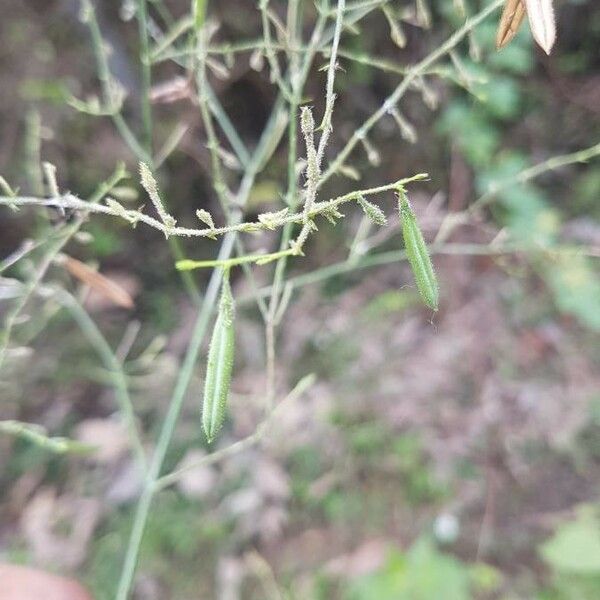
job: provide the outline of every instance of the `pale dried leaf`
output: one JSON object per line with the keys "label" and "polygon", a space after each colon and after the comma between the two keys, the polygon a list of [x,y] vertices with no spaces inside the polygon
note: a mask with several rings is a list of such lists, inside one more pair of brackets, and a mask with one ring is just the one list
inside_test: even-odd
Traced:
{"label": "pale dried leaf", "polygon": [[549,55],[556,39],[556,27],[552,0],[525,0],[531,31],[534,38],[540,47]]}

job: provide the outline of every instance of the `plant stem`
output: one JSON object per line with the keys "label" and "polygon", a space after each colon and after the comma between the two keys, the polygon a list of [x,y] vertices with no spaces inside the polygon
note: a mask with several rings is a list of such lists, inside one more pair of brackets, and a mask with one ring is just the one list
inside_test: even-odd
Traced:
{"label": "plant stem", "polygon": [[[394,251],[381,252],[365,256],[351,263],[347,259],[288,279],[286,285],[295,290],[302,287],[316,284],[334,277],[358,270],[372,268],[389,264],[394,264],[407,259],[405,250],[392,250]],[[455,243],[435,243],[428,246],[428,250],[431,255],[472,256],[493,256],[535,251],[542,252],[548,249],[536,246],[529,243],[515,242],[498,245]],[[575,248],[567,246],[562,248],[554,246],[551,251],[555,253],[575,253],[600,259],[600,249],[593,247]],[[256,299],[253,294],[248,294],[237,299],[237,303],[240,307]],[[269,297],[272,292],[272,286],[267,286],[259,289],[257,293],[263,297]]]}
{"label": "plant stem", "polygon": [[568,154],[551,157],[544,161],[521,171],[514,176],[495,184],[491,184],[488,191],[476,200],[470,207],[471,211],[479,209],[493,201],[498,193],[514,185],[524,183],[545,173],[571,164],[586,162],[593,158],[600,156],[600,142],[590,147]]}
{"label": "plant stem", "polygon": [[205,261],[185,260],[180,261],[176,264],[177,270],[187,270],[201,268],[217,268],[215,267],[227,268],[254,263],[260,265],[264,265],[284,257],[291,256],[296,253],[291,249],[271,253],[241,256],[224,260],[203,260]]}
{"label": "plant stem", "polygon": [[137,17],[139,34],[141,73],[141,103],[142,121],[144,133],[144,146],[148,155],[152,156],[152,115],[150,101],[151,77],[151,66],[149,52],[148,25],[147,5],[146,0],[137,0]]}
{"label": "plant stem", "polygon": [[121,362],[117,357],[95,323],[84,308],[73,295],[61,290],[59,295],[63,304],[69,311],[104,363],[111,376],[115,390],[115,394],[121,413],[126,425],[131,445],[142,472],[146,472],[146,460],[141,437],[136,421],[132,402],[128,390],[126,377]]}

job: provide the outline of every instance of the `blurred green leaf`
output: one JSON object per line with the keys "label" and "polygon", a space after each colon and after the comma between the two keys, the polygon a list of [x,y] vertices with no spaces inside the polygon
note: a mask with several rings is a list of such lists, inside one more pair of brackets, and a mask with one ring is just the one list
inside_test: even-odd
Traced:
{"label": "blurred green leaf", "polygon": [[405,556],[397,551],[392,551],[385,567],[376,573],[359,579],[351,584],[344,596],[346,600],[470,600],[471,596],[469,589],[470,580],[468,568],[456,558],[440,552],[428,538],[420,538]]}
{"label": "blurred green leaf", "polygon": [[477,174],[477,186],[479,194],[483,194],[489,191],[490,186],[499,186],[511,180],[520,172],[530,166],[530,162],[524,154],[510,150],[500,153],[496,158],[494,164]]}
{"label": "blurred green leaf", "polygon": [[570,254],[562,254],[550,263],[546,263],[543,268],[544,277],[553,293],[558,308],[563,312],[573,314],[584,325],[595,331],[600,331],[600,280],[588,257],[574,253]]}
{"label": "blurred green leaf", "polygon": [[575,519],[561,525],[550,539],[542,545],[540,551],[544,560],[557,571],[565,573],[591,575],[600,574],[600,521],[593,507],[583,506],[579,510]]}
{"label": "blurred green leaf", "polygon": [[555,240],[560,224],[560,219],[557,211],[550,207],[543,194],[533,186],[522,184],[512,186],[501,192],[499,196],[503,205],[508,211],[506,219],[508,226],[515,237],[521,240],[548,246]]}
{"label": "blurred green leaf", "polygon": [[449,135],[457,141],[469,164],[477,168],[485,168],[491,161],[497,149],[500,139],[498,131],[490,125],[488,118],[472,106],[467,105],[464,101],[456,101],[451,103],[449,107],[441,116],[438,127],[442,133]]}
{"label": "blurred green leaf", "polygon": [[21,85],[19,90],[21,98],[28,101],[38,101],[42,100],[56,104],[66,103],[71,94],[67,85],[63,81],[59,80],[27,79]]}
{"label": "blurred green leaf", "polygon": [[501,52],[496,52],[490,53],[487,63],[489,67],[505,71],[516,74],[527,74],[533,69],[533,58],[534,54],[531,47],[531,35],[519,32],[509,45],[503,48]]}
{"label": "blurred green leaf", "polygon": [[411,307],[419,304],[419,299],[417,294],[411,290],[388,290],[373,298],[362,311],[364,317],[368,319],[378,319],[384,317],[389,314],[395,314],[403,311]]}
{"label": "blurred green leaf", "polygon": [[477,95],[494,118],[503,119],[511,119],[516,117],[520,110],[521,96],[519,86],[514,80],[507,77],[493,76],[484,83],[476,84]]}

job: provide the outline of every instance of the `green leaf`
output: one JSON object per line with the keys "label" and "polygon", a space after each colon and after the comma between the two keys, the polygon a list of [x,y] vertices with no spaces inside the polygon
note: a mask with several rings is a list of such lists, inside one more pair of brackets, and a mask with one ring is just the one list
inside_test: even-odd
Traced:
{"label": "green leaf", "polygon": [[447,109],[440,120],[439,127],[442,133],[451,136],[453,140],[456,140],[470,165],[478,169],[485,168],[491,163],[500,141],[500,137],[498,131],[490,126],[489,117],[485,111],[469,105],[462,101],[455,101]]}
{"label": "green leaf", "polygon": [[531,185],[523,184],[512,186],[502,191],[499,195],[501,202],[508,210],[506,220],[512,234],[518,239],[547,246],[554,241],[558,232],[560,221],[558,212],[550,206],[543,194]]}
{"label": "green leaf", "polygon": [[552,538],[543,544],[540,551],[544,560],[556,570],[568,574],[591,575],[600,574],[600,520],[592,507],[586,506],[580,508],[575,520],[562,524],[557,530]]}
{"label": "green leaf", "polygon": [[596,331],[600,331],[600,281],[589,258],[578,254],[574,250],[573,254],[562,254],[551,262],[546,263],[543,267],[543,273],[546,281],[553,293],[556,304],[561,311],[572,314],[585,326]]}
{"label": "green leaf", "polygon": [[518,113],[520,108],[521,96],[518,84],[512,79],[505,77],[501,77],[494,75],[484,83],[480,84],[475,84],[474,88],[477,92],[477,97],[481,99],[483,104],[493,117],[501,119],[509,119],[515,117]]}
{"label": "green leaf", "polygon": [[376,573],[359,579],[352,583],[344,596],[344,600],[441,600],[471,600],[469,588],[470,578],[467,567],[452,556],[439,552],[429,539],[423,538],[415,543],[408,553],[404,555],[395,550],[391,552],[386,566]]}

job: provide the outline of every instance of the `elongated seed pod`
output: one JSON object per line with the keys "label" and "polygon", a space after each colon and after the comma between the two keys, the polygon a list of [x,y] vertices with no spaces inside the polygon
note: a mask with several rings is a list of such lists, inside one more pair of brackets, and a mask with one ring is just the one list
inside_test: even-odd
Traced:
{"label": "elongated seed pod", "polygon": [[224,274],[217,318],[214,327],[209,349],[205,382],[202,421],[204,431],[208,441],[211,442],[223,424],[225,416],[234,359],[235,342],[234,329],[234,302],[230,287],[228,273]]}
{"label": "elongated seed pod", "polygon": [[413,211],[403,189],[399,189],[399,208],[402,224],[402,229],[406,253],[420,294],[425,304],[435,311],[438,311],[439,289],[437,280],[427,248]]}

